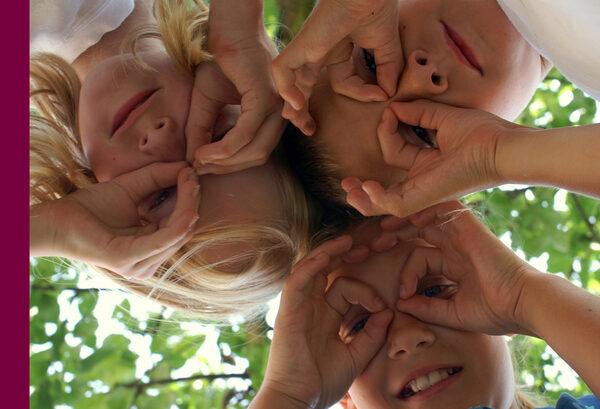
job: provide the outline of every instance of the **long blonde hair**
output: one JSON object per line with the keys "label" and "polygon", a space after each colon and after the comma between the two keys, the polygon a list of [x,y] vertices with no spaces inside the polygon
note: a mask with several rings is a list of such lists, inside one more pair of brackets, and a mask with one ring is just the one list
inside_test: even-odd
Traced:
{"label": "long blonde hair", "polygon": [[[147,280],[126,280],[114,272],[98,269],[127,289],[202,319],[221,322],[234,315],[240,315],[249,320],[259,317],[269,299],[277,295],[293,264],[307,253],[313,228],[313,209],[306,199],[299,183],[290,172],[279,149],[272,154],[278,171],[283,216],[251,225],[226,226],[218,223],[200,228],[186,245]],[[83,152],[78,130],[77,115],[80,82],[72,66],[58,56],[47,54],[41,54],[30,59],[30,153],[30,205],[57,199],[97,181]],[[131,36],[130,45],[134,56],[137,43],[143,38],[156,38],[162,40],[168,54],[179,68],[191,75],[198,64],[212,57],[203,47],[206,36],[208,9],[200,0],[194,0],[191,8],[185,0],[156,0],[153,8],[158,26],[140,26]],[[232,244],[241,244],[244,250],[233,257],[209,264],[203,256],[212,249]]]}

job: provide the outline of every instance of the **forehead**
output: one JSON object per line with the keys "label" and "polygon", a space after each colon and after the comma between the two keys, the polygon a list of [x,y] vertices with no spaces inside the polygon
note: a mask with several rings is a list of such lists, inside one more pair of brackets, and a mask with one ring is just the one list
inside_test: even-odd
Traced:
{"label": "forehead", "polygon": [[352,278],[363,282],[373,287],[388,305],[393,306],[398,298],[399,282],[403,268],[407,260],[413,249],[419,245],[427,245],[419,240],[401,242],[388,251],[381,253],[371,252],[368,258],[364,262],[355,264],[344,263],[337,269],[328,276],[329,285],[337,278],[342,276]]}

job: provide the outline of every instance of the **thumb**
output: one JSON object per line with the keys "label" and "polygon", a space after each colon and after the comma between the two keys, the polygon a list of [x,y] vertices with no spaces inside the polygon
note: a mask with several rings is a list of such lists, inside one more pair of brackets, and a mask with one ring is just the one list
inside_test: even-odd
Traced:
{"label": "thumb", "polygon": [[451,327],[457,327],[457,321],[455,313],[454,315],[453,305],[451,301],[436,298],[432,298],[420,295],[416,295],[406,300],[399,299],[396,304],[396,308],[401,312],[411,315],[422,321],[442,326]]}
{"label": "thumb", "polygon": [[384,310],[379,312],[372,314],[364,328],[351,342],[348,346],[354,362],[357,373],[353,376],[358,376],[366,367],[371,360],[383,345],[386,339],[387,329],[393,318],[393,314],[391,310]]}
{"label": "thumb", "polygon": [[426,129],[435,130],[439,130],[448,119],[465,111],[465,109],[425,100],[418,100],[409,102],[392,102],[389,107],[396,115],[399,121],[410,125],[419,126]]}

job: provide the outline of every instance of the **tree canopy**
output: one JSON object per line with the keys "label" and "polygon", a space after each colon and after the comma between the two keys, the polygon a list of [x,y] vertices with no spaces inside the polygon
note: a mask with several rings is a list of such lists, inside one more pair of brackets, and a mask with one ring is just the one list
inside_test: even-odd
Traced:
{"label": "tree canopy", "polygon": [[[30,397],[32,408],[142,408],[147,409],[246,408],[260,386],[268,357],[272,316],[252,326],[233,323],[227,327],[198,324],[188,317],[125,293],[107,283],[99,284],[67,261],[56,259],[31,259],[30,266]],[[463,199],[464,203],[478,210],[489,227],[519,254],[539,268],[562,276],[600,296],[600,201],[552,188],[520,186],[505,186],[473,194]],[[551,128],[599,122],[598,105],[553,69],[537,91],[531,103],[518,120],[524,125]],[[518,336],[511,341],[520,352],[520,374],[523,383],[552,400],[565,390],[578,397],[590,391],[543,341]],[[265,20],[271,34],[285,42],[303,21],[310,9],[311,3],[294,0],[265,0]],[[108,287],[104,289],[91,288],[99,285]]]}

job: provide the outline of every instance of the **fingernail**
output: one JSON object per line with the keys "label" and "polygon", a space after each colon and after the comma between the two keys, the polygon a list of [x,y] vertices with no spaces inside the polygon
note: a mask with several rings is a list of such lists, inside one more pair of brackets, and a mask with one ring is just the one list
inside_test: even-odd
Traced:
{"label": "fingernail", "polygon": [[380,297],[376,297],[373,301],[374,306],[380,309],[384,308],[385,305],[383,301]]}
{"label": "fingernail", "polygon": [[188,227],[188,229],[192,229],[192,228],[199,218],[199,217],[197,214],[191,221]]}
{"label": "fingernail", "polygon": [[405,289],[403,285],[400,285],[399,288],[398,293],[400,298],[404,298]]}

